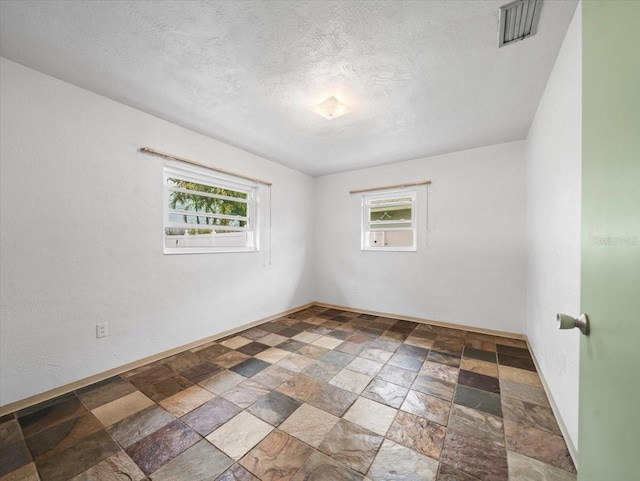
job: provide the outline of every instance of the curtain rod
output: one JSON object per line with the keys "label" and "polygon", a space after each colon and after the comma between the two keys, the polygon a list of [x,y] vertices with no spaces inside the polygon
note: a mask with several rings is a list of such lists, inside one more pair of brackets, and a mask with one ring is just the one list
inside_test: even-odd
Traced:
{"label": "curtain rod", "polygon": [[237,173],[229,171],[225,169],[211,166],[206,164],[170,154],[165,153],[148,147],[141,147],[140,151],[161,157],[201,167],[218,172],[230,175],[262,184],[269,186],[272,186],[271,182]]}
{"label": "curtain rod", "polygon": [[372,188],[358,189],[350,191],[350,194],[362,193],[367,192],[386,190],[396,188],[408,187],[412,186],[425,185],[431,184],[430,180],[421,181],[408,183],[406,183],[389,185]]}

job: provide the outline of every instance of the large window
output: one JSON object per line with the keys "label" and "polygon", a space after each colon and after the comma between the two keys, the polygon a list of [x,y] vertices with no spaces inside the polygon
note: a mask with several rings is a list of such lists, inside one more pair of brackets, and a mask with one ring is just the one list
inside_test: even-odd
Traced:
{"label": "large window", "polygon": [[416,251],[416,191],[412,189],[401,189],[373,194],[363,195],[362,200],[362,250],[403,251]]}
{"label": "large window", "polygon": [[258,223],[258,188],[253,183],[236,180],[203,171],[165,167],[164,172],[164,187],[165,191],[164,210],[164,254],[253,251],[259,250]]}

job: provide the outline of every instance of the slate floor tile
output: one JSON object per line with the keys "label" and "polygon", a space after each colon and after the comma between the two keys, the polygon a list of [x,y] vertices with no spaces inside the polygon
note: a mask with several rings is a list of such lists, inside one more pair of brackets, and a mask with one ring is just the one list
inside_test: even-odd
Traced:
{"label": "slate floor tile", "polygon": [[384,438],[358,425],[343,419],[340,419],[325,438],[324,442],[319,446],[320,451],[328,455],[340,463],[364,475],[373,461]]}
{"label": "slate floor tile", "polygon": [[502,417],[502,412],[501,399],[499,394],[492,393],[464,386],[459,384],[456,389],[455,396],[453,400],[454,403],[465,406],[497,416]]}
{"label": "slate floor tile", "polygon": [[182,421],[202,436],[206,436],[239,413],[242,409],[222,397],[217,396],[192,411],[181,418]]}
{"label": "slate floor tile", "polygon": [[445,437],[446,429],[445,427],[421,417],[406,412],[400,411],[393,422],[387,434],[387,438],[413,450],[417,451],[433,459],[438,460],[440,456]]}
{"label": "slate floor tile", "polygon": [[387,439],[383,443],[370,468],[367,476],[373,481],[435,481],[438,468],[438,462],[429,457],[407,448]]}
{"label": "slate floor tile", "polygon": [[243,456],[274,429],[272,426],[258,418],[247,412],[243,411],[207,436],[206,439],[228,456],[238,461]]}
{"label": "slate floor tile", "polygon": [[247,409],[250,413],[274,426],[278,426],[303,404],[299,401],[277,391],[272,391]]}

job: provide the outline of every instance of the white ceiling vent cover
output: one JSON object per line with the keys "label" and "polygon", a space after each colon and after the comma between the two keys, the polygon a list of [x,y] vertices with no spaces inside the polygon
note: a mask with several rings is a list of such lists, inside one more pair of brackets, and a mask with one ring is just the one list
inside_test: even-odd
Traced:
{"label": "white ceiling vent cover", "polygon": [[499,8],[498,48],[499,48],[526,38],[535,35],[536,32],[543,0],[517,0]]}

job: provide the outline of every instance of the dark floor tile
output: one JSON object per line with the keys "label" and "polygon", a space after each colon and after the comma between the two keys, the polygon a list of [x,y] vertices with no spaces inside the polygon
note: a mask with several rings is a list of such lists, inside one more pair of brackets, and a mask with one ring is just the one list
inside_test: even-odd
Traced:
{"label": "dark floor tile", "polygon": [[441,462],[461,471],[484,481],[508,481],[508,472],[506,451],[504,447],[493,445],[485,441],[461,434],[454,430],[449,429],[447,433],[443,450],[440,458]]}
{"label": "dark floor tile", "polygon": [[218,344],[216,344],[197,351],[194,353],[203,361],[208,361],[213,362],[219,357],[233,350],[225,346]]}
{"label": "dark floor tile", "polygon": [[60,452],[55,452],[48,456],[44,456],[37,460],[36,464],[40,477],[42,481],[65,481],[82,472],[99,462],[118,452],[119,448],[105,430],[99,430],[85,437],[79,442]]}
{"label": "dark floor tile", "polygon": [[151,365],[146,369],[135,370],[135,372],[125,373],[126,379],[137,388],[140,388],[149,384],[155,383],[174,374],[172,370],[165,366],[160,364],[155,365]]}
{"label": "dark floor tile", "polygon": [[285,341],[282,343],[277,345],[278,348],[281,349],[291,352],[295,352],[307,346],[307,344],[303,342],[292,339],[288,339],[290,340]]}
{"label": "dark floor tile", "polygon": [[461,362],[461,357],[457,356],[451,354],[443,353],[437,351],[431,350],[428,355],[426,360],[429,361],[438,363],[443,364],[454,367],[459,367]]}
{"label": "dark floor tile", "polygon": [[76,395],[71,393],[37,405],[31,408],[18,412],[18,421],[22,429],[24,437],[28,437],[38,432],[68,420],[79,416],[87,412],[86,408],[82,404]]}
{"label": "dark floor tile", "polygon": [[240,412],[241,408],[221,397],[214,397],[214,398],[182,417],[181,420],[201,435],[206,436]]}
{"label": "dark floor tile", "polygon": [[503,345],[498,342],[496,345],[496,349],[499,355],[500,354],[527,359],[531,359],[530,353],[527,349],[521,348],[505,345]]}
{"label": "dark floor tile", "polygon": [[338,417],[341,417],[354,402],[358,397],[358,395],[349,391],[339,388],[330,384],[326,384],[306,401],[307,403],[325,411]]}
{"label": "dark floor tile", "polygon": [[395,353],[387,363],[389,365],[397,367],[411,371],[419,371],[422,365],[422,360],[412,357],[401,354]]}
{"label": "dark floor tile", "polygon": [[360,320],[361,319],[372,321],[376,320],[378,316],[369,314],[361,314],[357,316]]}
{"label": "dark floor tile", "polygon": [[175,420],[176,418],[157,405],[153,405],[132,415],[110,426],[107,430],[118,443],[125,448],[136,442]]}
{"label": "dark floor tile", "polygon": [[464,346],[464,340],[453,339],[441,340],[439,336],[433,344],[432,349],[436,351],[454,355],[458,357],[460,356],[463,350]]}
{"label": "dark floor tile", "polygon": [[287,327],[277,332],[279,335],[291,338],[301,333],[302,331],[295,329],[291,327]]}
{"label": "dark floor tile", "polygon": [[332,318],[332,320],[334,320],[338,322],[349,322],[351,319],[352,318],[344,315],[339,315]]}
{"label": "dark floor tile", "polygon": [[251,474],[251,473],[241,466],[236,464],[229,469],[220,477],[215,481],[261,481]]}
{"label": "dark floor tile", "polygon": [[194,444],[201,439],[197,433],[181,422],[176,420],[130,446],[126,450],[127,453],[140,468],[147,474],[151,474],[168,461],[176,456]]}
{"label": "dark floor tile", "polygon": [[374,341],[377,337],[366,333],[360,332],[356,332],[347,338],[346,340],[352,343],[359,344],[369,344]]}
{"label": "dark floor tile", "polygon": [[157,403],[189,387],[194,385],[194,383],[187,379],[179,375],[174,375],[152,384],[145,386],[140,389],[143,393]]}
{"label": "dark floor tile", "polygon": [[135,391],[135,387],[119,376],[114,376],[103,381],[95,383],[74,392],[89,411],[120,398]]}
{"label": "dark floor tile", "polygon": [[334,365],[341,368],[345,367],[348,364],[356,357],[350,354],[339,352],[334,351],[330,351],[320,358],[321,361]]}
{"label": "dark floor tile", "polygon": [[32,460],[18,423],[15,419],[11,419],[0,424],[0,477],[23,466],[31,462]]}
{"label": "dark floor tile", "polygon": [[531,359],[524,358],[520,357],[515,357],[503,354],[498,354],[498,364],[500,365],[522,369],[524,369],[533,372],[537,372],[535,365]]}
{"label": "dark floor tile", "polygon": [[496,363],[496,353],[494,352],[477,349],[466,347],[464,347],[463,357],[476,359],[488,362]]}
{"label": "dark floor tile", "polygon": [[470,387],[493,393],[500,394],[500,387],[498,378],[464,370],[459,370],[458,383]]}
{"label": "dark floor tile", "polygon": [[465,406],[500,417],[502,417],[502,411],[500,395],[493,393],[472,388],[461,385],[458,385],[454,396],[453,403]]}
{"label": "dark floor tile", "polygon": [[414,346],[406,344],[402,344],[395,353],[400,354],[408,356],[424,361],[429,353],[429,349]]}
{"label": "dark floor tile", "polygon": [[440,463],[439,472],[438,471],[437,481],[478,481],[478,478],[473,477],[465,473],[443,463]]}
{"label": "dark floor tile", "polygon": [[92,414],[88,412],[81,416],[73,418],[39,432],[25,439],[32,454],[36,460],[45,455],[49,455],[55,452],[59,452],[73,445],[89,434],[103,429],[102,425]]}
{"label": "dark floor tile", "polygon": [[241,352],[250,356],[254,356],[270,348],[270,346],[255,341],[237,349],[237,351]]}
{"label": "dark floor tile", "polygon": [[259,400],[247,409],[250,413],[274,426],[278,426],[286,419],[297,409],[303,404],[301,402],[277,391],[273,391]]}
{"label": "dark floor tile", "polygon": [[271,364],[261,360],[254,358],[250,358],[230,368],[230,370],[235,372],[243,376],[247,377],[251,377],[265,369],[272,365]]}
{"label": "dark floor tile", "polygon": [[190,351],[186,351],[175,355],[163,360],[161,363],[172,370],[177,373],[181,372],[198,365],[203,362],[201,358],[196,354]]}
{"label": "dark floor tile", "polygon": [[214,375],[223,371],[225,369],[219,365],[209,361],[206,361],[185,370],[180,373],[184,378],[188,379],[194,383],[198,383]]}
{"label": "dark floor tile", "polygon": [[333,330],[328,333],[327,336],[342,340],[346,340],[347,337],[349,337],[350,333],[344,331],[338,330]]}
{"label": "dark floor tile", "polygon": [[292,325],[291,328],[296,329],[300,331],[305,331],[315,327],[315,326],[316,325],[305,322],[299,322],[297,323]]}

